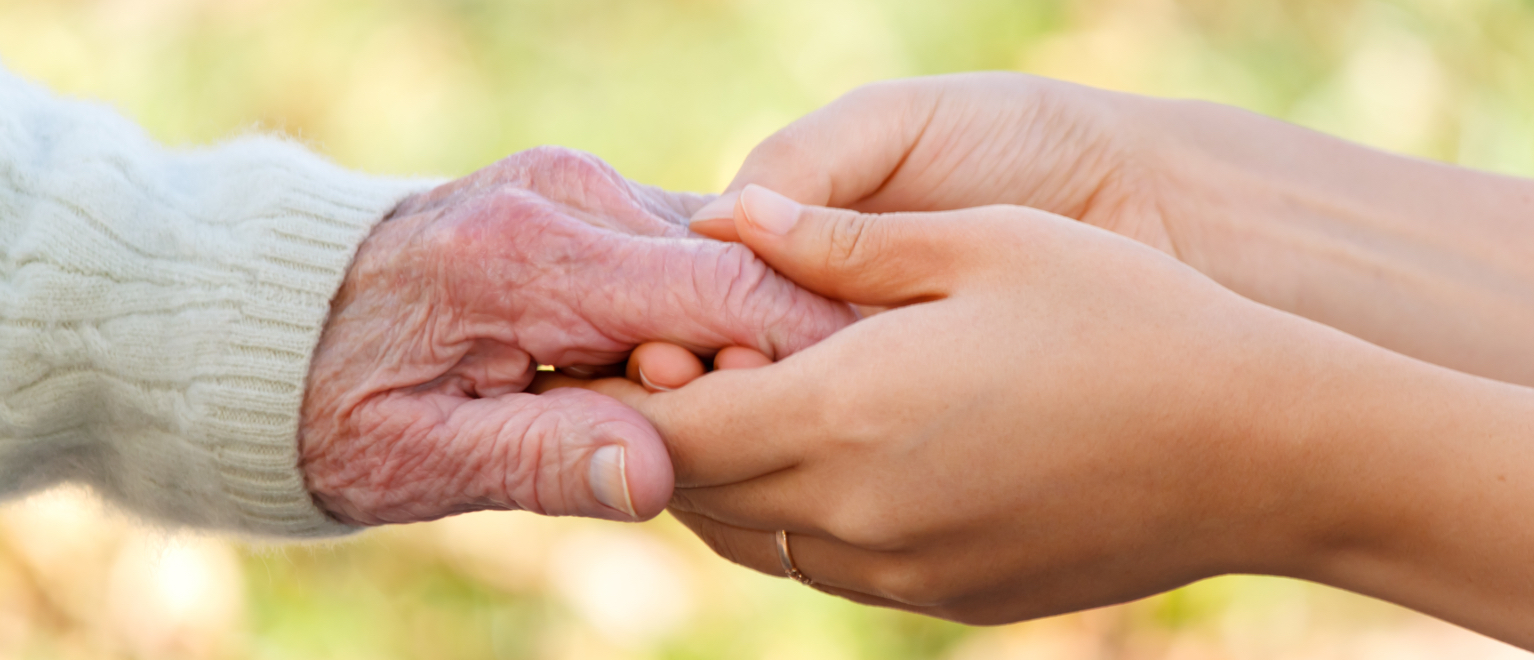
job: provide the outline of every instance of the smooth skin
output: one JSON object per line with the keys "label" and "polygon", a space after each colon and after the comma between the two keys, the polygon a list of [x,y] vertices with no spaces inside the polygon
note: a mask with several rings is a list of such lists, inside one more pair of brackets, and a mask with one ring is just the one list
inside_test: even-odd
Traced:
{"label": "smooth skin", "polygon": [[[535,386],[579,385],[614,394],[652,419],[670,446],[679,481],[672,509],[726,558],[781,576],[770,532],[788,528],[799,565],[826,592],[978,624],[1011,621],[1129,600],[1212,575],[1243,572],[1296,576],[1384,598],[1534,650],[1534,413],[1534,357],[1534,187],[1529,182],[1390,156],[1229,108],[1118,95],[1025,76],[982,74],[887,83],[860,90],[785,129],[754,150],[726,197],[694,214],[694,231],[747,244],[769,264],[813,291],[854,303],[890,308],[787,360],[757,370],[719,370],[671,393],[614,380],[580,383],[552,377]],[[679,349],[645,347],[629,370],[664,372],[691,358]],[[786,215],[796,219],[786,234],[764,229]],[[801,207],[753,184],[766,184],[812,206]],[[878,216],[824,209],[822,205],[900,214]]]}
{"label": "smooth skin", "polygon": [[1215,104],[1139,97],[1019,74],[980,73],[892,81],[863,87],[779,131],[754,149],[723,197],[693,214],[693,230],[730,241],[735,196],[750,183],[776,190],[802,203],[874,212],[938,211],[1004,203],[1034,207],[1113,231],[1172,255],[1244,297],[1324,323],[1386,348],[1457,370],[1530,386],[1534,380],[1534,182],[1388,154],[1237,109]]}
{"label": "smooth skin", "polygon": [[534,389],[585,386],[631,404],[653,422],[670,447],[678,478],[671,511],[723,557],[769,574],[782,575],[771,532],[788,529],[798,567],[829,594],[970,623],[1004,623],[1123,602],[1224,573],[1260,573],[1308,579],[1389,600],[1534,649],[1534,524],[1534,391],[1421,362],[1237,295],[1162,253],[1102,230],[1037,210],[1005,205],[927,214],[869,215],[797,204],[754,185],[740,198],[736,231],[770,265],[812,291],[852,302],[891,308],[769,367],[714,371],[675,391],[654,393],[631,381],[545,377]]}

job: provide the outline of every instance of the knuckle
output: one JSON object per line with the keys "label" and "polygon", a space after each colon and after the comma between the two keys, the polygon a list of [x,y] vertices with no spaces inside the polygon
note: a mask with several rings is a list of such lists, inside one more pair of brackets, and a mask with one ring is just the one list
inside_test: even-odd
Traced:
{"label": "knuckle", "polygon": [[567,147],[546,145],[531,148],[509,156],[487,169],[494,183],[529,190],[553,199],[576,201],[595,191],[627,191],[626,181],[612,166],[592,154]]}
{"label": "knuckle", "polygon": [[[779,275],[746,246],[736,243],[706,245],[708,250],[691,255],[685,281],[670,285],[657,292],[668,309],[687,316],[701,328],[708,328],[717,336],[710,341],[753,347],[776,360],[819,341],[853,321],[852,312],[844,305],[830,301],[798,287]],[[675,307],[680,292],[684,292],[683,308]]]}
{"label": "knuckle", "polygon": [[760,301],[760,290],[767,278],[769,270],[758,257],[742,244],[732,243],[722,245],[710,253],[694,260],[691,274],[693,289],[704,304],[721,304],[726,314],[748,309]]}
{"label": "knuckle", "polygon": [[567,147],[552,145],[544,145],[527,149],[503,159],[500,164],[518,169],[534,169],[547,170],[561,168],[571,168],[578,172],[601,169],[601,161],[588,153]]}
{"label": "knuckle", "polygon": [[866,550],[884,552],[892,552],[902,550],[909,547],[909,536],[904,528],[897,522],[889,520],[886,516],[871,512],[865,507],[843,507],[832,513],[825,526],[827,531],[844,543]]}
{"label": "knuckle", "polygon": [[856,271],[867,265],[878,252],[878,232],[866,216],[851,212],[833,212],[833,217],[825,226],[825,243],[828,247],[826,257],[828,266]]}
{"label": "knuckle", "polygon": [[916,531],[902,514],[889,504],[894,500],[891,494],[875,487],[856,486],[849,492],[839,493],[832,504],[821,511],[822,529],[844,543],[871,552],[902,552],[914,547],[916,539]]}
{"label": "knuckle", "polygon": [[687,514],[699,514],[702,510],[700,504],[692,494],[691,489],[683,488],[676,488],[673,492],[671,500],[669,501],[668,508]]}
{"label": "knuckle", "polygon": [[948,597],[947,589],[939,574],[918,562],[902,558],[895,558],[878,562],[868,575],[870,585],[877,594],[909,606],[924,608],[942,608]]}
{"label": "knuckle", "polygon": [[512,157],[521,157],[527,163],[557,163],[562,161],[579,159],[584,153],[568,147],[554,145],[540,145],[525,150]]}
{"label": "knuckle", "polygon": [[811,157],[814,151],[804,133],[802,126],[796,122],[773,133],[752,149],[747,158],[747,163],[779,164],[784,163],[800,163]]}
{"label": "knuckle", "polygon": [[746,565],[740,546],[739,539],[732,535],[715,530],[711,533],[712,543],[711,547],[722,557],[733,563],[740,565]]}
{"label": "knuckle", "polygon": [[897,79],[878,81],[863,84],[849,91],[841,97],[840,101],[852,104],[861,104],[870,103],[888,107],[889,101],[908,95],[931,82],[918,78],[916,79]]}
{"label": "knuckle", "polygon": [[859,370],[848,363],[845,368],[829,376],[822,382],[814,386],[806,399],[815,422],[823,432],[828,442],[841,451],[867,452],[891,436],[891,418],[877,407],[867,405],[873,399],[872,385],[858,379]]}
{"label": "knuckle", "polygon": [[546,515],[579,515],[592,495],[586,467],[601,424],[590,415],[578,411],[583,405],[590,406],[598,395],[586,390],[566,388],[534,396],[523,396],[523,409],[500,428],[497,445],[504,447],[508,457],[502,472],[506,480],[500,487],[520,507]]}
{"label": "knuckle", "polygon": [[[833,382],[823,389],[817,388],[809,399],[815,402],[808,419],[823,432],[818,441],[822,453],[845,465],[872,465],[880,462],[879,454],[888,452],[893,438],[897,437],[890,416],[856,403],[867,400],[864,390],[855,384],[841,384]],[[876,480],[853,479],[846,482],[821,512],[821,526],[825,532],[846,543],[862,549],[879,552],[896,552],[908,549],[916,543],[919,530],[890,503],[897,500]]]}
{"label": "knuckle", "polygon": [[694,531],[710,549],[722,558],[735,564],[752,568],[760,568],[751,565],[743,559],[747,556],[741,552],[741,543],[737,535],[729,533],[725,527],[715,524],[707,524],[694,529]]}
{"label": "knuckle", "polygon": [[647,423],[635,412],[595,392],[577,388],[561,388],[538,394],[514,394],[504,401],[515,401],[487,433],[469,433],[468,437],[489,438],[490,442],[466,442],[465,469],[471,472],[476,486],[471,492],[487,501],[511,503],[514,507],[544,515],[590,515],[595,498],[591,476],[592,452],[617,437],[633,436],[632,426]]}
{"label": "knuckle", "polygon": [[327,511],[346,522],[369,525],[427,520],[443,515],[443,505],[452,502],[460,491],[452,470],[444,470],[445,460],[430,451],[432,432],[437,420],[423,411],[409,409],[399,414],[397,401],[380,402],[375,400],[358,407],[339,431],[305,451],[302,464],[307,489]]}
{"label": "knuckle", "polygon": [[729,244],[711,267],[700,275],[713,283],[700,284],[700,289],[710,286],[716,289],[710,299],[700,301],[724,312],[718,317],[731,326],[722,328],[734,342],[756,348],[770,355],[775,351],[766,338],[772,328],[793,327],[786,318],[793,310],[791,297],[782,296],[793,289],[776,285],[772,270],[752,252],[741,244]]}

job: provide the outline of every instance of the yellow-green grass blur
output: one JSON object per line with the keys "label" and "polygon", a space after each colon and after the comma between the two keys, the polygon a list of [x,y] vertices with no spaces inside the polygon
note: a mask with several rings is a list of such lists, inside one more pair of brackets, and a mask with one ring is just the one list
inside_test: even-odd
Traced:
{"label": "yellow-green grass blur", "polygon": [[[1133,92],[1229,102],[1386,149],[1528,177],[1534,170],[1534,0],[607,0],[0,0],[0,58],[8,68],[67,94],[109,101],[168,144],[203,144],[248,131],[284,131],[349,167],[387,174],[457,176],[529,146],[559,143],[596,153],[633,179],[672,188],[711,191],[723,186],[752,145],[783,124],[866,81],[982,68],[1023,71]],[[485,513],[375,532],[331,545],[259,547],[144,528],[74,489],[41,495],[0,509],[0,658],[467,658],[636,659],[1471,658],[1534,657],[1399,608],[1313,585],[1271,578],[1226,577],[1125,606],[998,628],[979,629],[853,605],[724,563],[668,518],[640,525],[545,519],[521,513]]]}

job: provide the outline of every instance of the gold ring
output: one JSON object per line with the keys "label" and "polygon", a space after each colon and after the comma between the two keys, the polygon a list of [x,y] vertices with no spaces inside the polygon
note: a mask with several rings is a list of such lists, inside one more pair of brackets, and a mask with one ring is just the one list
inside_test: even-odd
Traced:
{"label": "gold ring", "polygon": [[814,582],[794,565],[789,548],[788,539],[788,534],[786,530],[777,530],[776,535],[776,545],[779,558],[785,573],[788,577],[806,586],[813,586]]}

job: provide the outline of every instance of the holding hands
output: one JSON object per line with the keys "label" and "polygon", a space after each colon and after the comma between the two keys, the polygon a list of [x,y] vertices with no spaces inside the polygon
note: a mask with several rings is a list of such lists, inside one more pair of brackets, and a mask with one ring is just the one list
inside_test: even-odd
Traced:
{"label": "holding hands", "polygon": [[863,87],[780,130],[753,150],[725,194],[693,215],[694,231],[731,241],[734,200],[749,183],[764,186],[803,203],[872,213],[942,211],[1004,203],[1032,207],[1112,231],[1174,256],[1225,287],[1252,300],[1329,325],[1391,350],[1477,375],[1534,386],[1534,356],[1527,339],[1534,326],[1534,222],[1534,183],[1386,154],[1228,106],[1132,96],[1022,74],[978,73],[892,81]]}
{"label": "holding hands", "polygon": [[1283,492],[1305,476],[1299,458],[1311,448],[1276,437],[1251,438],[1250,429],[1276,427],[1303,391],[1304,368],[1262,387],[1240,376],[1284,363],[1296,341],[1319,346],[1360,343],[1232,294],[1168,256],[1112,234],[1037,210],[1003,205],[953,212],[872,215],[796,204],[763,188],[749,187],[740,199],[740,237],[776,269],[812,290],[858,304],[891,307],[790,358],[760,369],[718,371],[674,392],[652,395],[627,380],[594,385],[632,404],[654,421],[678,458],[673,512],[722,555],[767,573],[782,574],[771,533],[788,530],[797,566],[821,588],[850,598],[975,623],[1007,622],[1138,598],[1225,570],[1275,569],[1310,542],[1297,520],[1282,528],[1270,516],[1299,504]]}
{"label": "holding hands", "polygon": [[1000,623],[1120,602],[1226,572],[1292,575],[1380,597],[1534,649],[1534,337],[1534,183],[1383,154],[1226,107],[1127,96],[1023,76],[984,73],[870,85],[792,124],[757,147],[725,194],[713,199],[633,185],[590,156],[553,148],[530,150],[436,189],[350,174],[281,141],[258,139],[167,155],[129,123],[85,104],[61,102],[0,72],[5,212],[4,443],[0,494],[15,495],[73,480],[164,521],[300,537],[491,508],[641,521],[668,507],[725,558],[855,600],[976,623]]}
{"label": "holding hands", "polygon": [[[1527,503],[1534,500],[1534,396],[1525,388],[1464,373],[1529,383],[1530,267],[1531,223],[1509,222],[1534,202],[1527,183],[1386,156],[1217,106],[1136,99],[1021,77],[986,75],[894,83],[858,92],[778,133],[754,152],[728,193],[693,216],[696,232],[744,243],[775,269],[817,294],[883,310],[770,367],[716,370],[670,392],[704,370],[686,351],[644,346],[629,363],[648,383],[543,377],[534,389],[576,386],[609,394],[645,414],[671,446],[677,481],[673,512],[723,556],[773,575],[786,572],[773,537],[786,530],[795,567],[820,589],[853,599],[975,623],[1001,623],[1120,602],[1226,572],[1253,572],[1306,578],[1391,600],[1515,643],[1534,646],[1534,577],[1524,559],[1534,548]],[[1333,164],[1356,180],[1419,182],[1405,211],[1394,188],[1353,187],[1344,206],[1334,181],[1303,187],[1315,171],[1277,172],[1310,161]],[[1293,146],[1243,171],[1223,172],[1211,164],[1252,157],[1251,143]],[[1466,188],[1481,194],[1451,222],[1433,215]],[[1251,217],[1226,216],[1242,193]]]}
{"label": "holding hands", "polygon": [[300,442],[308,489],[331,515],[354,524],[410,523],[478,509],[522,509],[549,515],[577,515],[624,520],[646,519],[660,513],[670,495],[673,475],[664,444],[649,423],[631,409],[596,393],[567,390],[537,396],[524,392],[539,364],[586,371],[619,362],[642,341],[666,341],[703,353],[727,346],[745,346],[780,358],[820,340],[852,320],[851,310],[794,286],[741,246],[690,237],[680,221],[705,200],[631,184],[595,158],[565,149],[530,150],[405,202],[365,241],[342,287],[311,367]]}
{"label": "holding hands", "polygon": [[558,150],[532,150],[404,203],[365,243],[338,296],[313,363],[300,440],[308,487],[339,520],[362,524],[417,521],[485,507],[636,521],[668,507],[725,558],[852,599],[973,623],[1002,623],[1121,602],[1227,572],[1256,572],[1315,580],[1401,603],[1519,644],[1534,645],[1534,576],[1523,559],[1534,550],[1526,503],[1534,497],[1534,396],[1509,382],[1533,383],[1534,275],[1534,195],[1528,183],[1387,156],[1224,107],[1131,97],[1021,76],[983,74],[887,83],[862,89],[782,130],[756,149],[726,193],[714,200],[632,185],[592,158]]}

